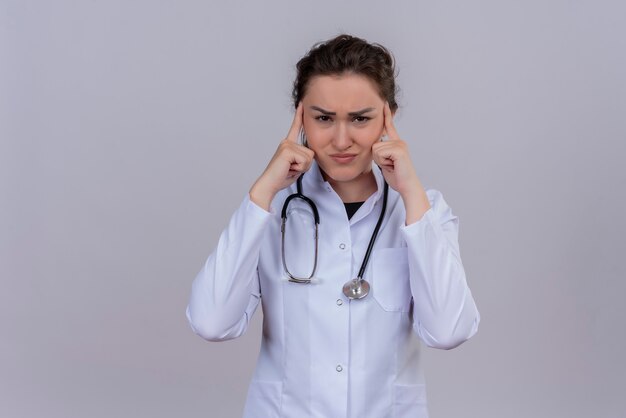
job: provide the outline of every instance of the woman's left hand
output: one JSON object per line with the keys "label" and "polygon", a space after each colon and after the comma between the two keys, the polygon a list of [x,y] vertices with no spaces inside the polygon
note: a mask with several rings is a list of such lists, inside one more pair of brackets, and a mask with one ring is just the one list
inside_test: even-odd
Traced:
{"label": "woman's left hand", "polygon": [[387,101],[384,108],[384,130],[388,137],[388,141],[380,141],[373,144],[372,149],[373,160],[381,169],[384,177],[388,184],[401,195],[407,210],[407,225],[421,218],[424,212],[430,208],[429,202],[424,189],[417,175],[410,157],[407,143],[400,138],[393,123],[393,116]]}
{"label": "woman's left hand", "polygon": [[391,187],[403,196],[414,194],[419,191],[421,185],[414,168],[409,153],[408,144],[400,138],[393,123],[393,116],[387,101],[384,106],[384,131],[388,138],[386,141],[379,141],[374,143],[372,147],[373,160],[381,169],[385,179],[389,185]]}

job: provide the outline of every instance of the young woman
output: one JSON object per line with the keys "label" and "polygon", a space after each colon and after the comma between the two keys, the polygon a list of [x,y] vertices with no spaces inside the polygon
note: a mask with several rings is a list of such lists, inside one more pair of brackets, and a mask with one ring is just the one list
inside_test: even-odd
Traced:
{"label": "young woman", "polygon": [[394,127],[393,117],[397,108],[394,64],[391,54],[383,47],[352,36],[343,35],[316,45],[298,62],[293,91],[295,114],[290,130],[220,236],[219,242],[194,280],[186,314],[193,331],[208,341],[230,340],[243,334],[260,301],[263,309],[263,336],[257,366],[249,388],[244,417],[427,417],[426,396],[420,356],[420,342],[441,349],[453,349],[476,333],[480,317],[465,277],[458,244],[458,221],[438,190],[423,188],[409,155],[409,149]]}

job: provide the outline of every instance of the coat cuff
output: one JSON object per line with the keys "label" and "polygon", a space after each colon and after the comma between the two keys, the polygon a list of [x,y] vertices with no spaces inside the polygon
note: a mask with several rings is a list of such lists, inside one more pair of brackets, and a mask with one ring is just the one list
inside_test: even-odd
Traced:
{"label": "coat cuff", "polygon": [[266,218],[270,217],[276,213],[276,211],[272,205],[270,205],[270,211],[268,211],[258,205],[250,199],[249,193],[246,194],[243,200],[242,205],[250,215],[260,220],[266,219]]}
{"label": "coat cuff", "polygon": [[435,219],[434,209],[431,203],[431,207],[424,213],[420,219],[408,225],[401,225],[400,230],[407,234],[411,234],[415,233],[429,224],[433,224]]}

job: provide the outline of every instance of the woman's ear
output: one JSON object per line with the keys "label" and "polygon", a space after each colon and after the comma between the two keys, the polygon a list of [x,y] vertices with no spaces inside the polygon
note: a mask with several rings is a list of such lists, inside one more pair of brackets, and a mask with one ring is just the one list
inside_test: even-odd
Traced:
{"label": "woman's ear", "polygon": [[303,127],[300,132],[300,144],[308,148],[309,148],[305,132]]}
{"label": "woman's ear", "polygon": [[308,148],[309,148],[305,131],[305,120],[304,113],[303,111],[302,118],[302,124],[300,134],[300,144]]}

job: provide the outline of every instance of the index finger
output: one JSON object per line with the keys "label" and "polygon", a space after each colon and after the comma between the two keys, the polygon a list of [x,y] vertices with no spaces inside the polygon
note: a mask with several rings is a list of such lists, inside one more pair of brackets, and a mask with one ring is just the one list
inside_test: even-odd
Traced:
{"label": "index finger", "polygon": [[384,111],[384,123],[386,132],[390,140],[401,140],[397,132],[393,123],[393,116],[388,102],[385,102]]}
{"label": "index finger", "polygon": [[298,141],[298,136],[302,127],[303,123],[302,121],[303,117],[303,105],[301,101],[298,105],[297,109],[286,139],[289,141],[297,143]]}

